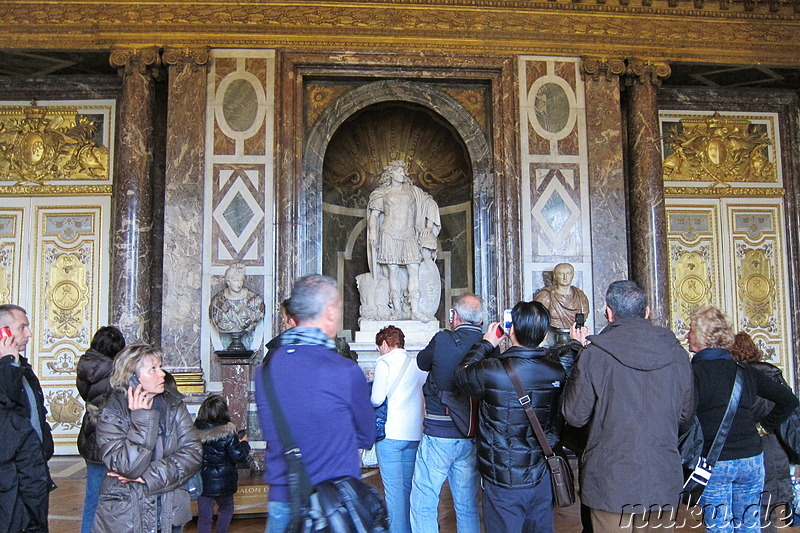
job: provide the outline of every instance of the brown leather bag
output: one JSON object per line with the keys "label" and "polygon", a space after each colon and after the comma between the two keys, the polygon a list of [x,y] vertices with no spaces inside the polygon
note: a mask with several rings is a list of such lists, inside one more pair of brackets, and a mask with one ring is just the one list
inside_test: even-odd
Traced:
{"label": "brown leather bag", "polygon": [[541,426],[530,403],[530,397],[525,393],[517,374],[515,370],[508,359],[503,359],[502,363],[517,393],[520,403],[524,408],[530,424],[544,453],[550,472],[554,507],[567,507],[574,504],[576,500],[572,471],[567,461],[564,457],[555,454],[548,442]]}

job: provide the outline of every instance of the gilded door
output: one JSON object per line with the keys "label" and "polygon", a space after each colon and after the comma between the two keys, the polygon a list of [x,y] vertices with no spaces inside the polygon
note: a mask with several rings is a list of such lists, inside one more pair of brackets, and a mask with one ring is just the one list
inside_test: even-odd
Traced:
{"label": "gilded door", "polygon": [[690,311],[697,306],[712,305],[720,307],[731,320],[734,330],[749,333],[770,362],[782,368],[786,380],[792,382],[791,317],[789,312],[784,202],[780,166],[777,116],[771,113],[742,115],[725,114],[661,112],[661,122],[665,145],[664,173],[669,247],[671,311],[674,331],[682,340],[688,330]]}
{"label": "gilded door", "polygon": [[[42,107],[0,106],[0,167],[0,303],[15,303],[27,309],[33,333],[25,353],[41,382],[58,455],[76,453],[75,443],[84,408],[75,388],[77,359],[88,348],[93,332],[107,323],[110,226],[110,164],[107,150],[113,119],[113,102],[101,101],[76,106]],[[89,129],[100,128],[97,143]]]}

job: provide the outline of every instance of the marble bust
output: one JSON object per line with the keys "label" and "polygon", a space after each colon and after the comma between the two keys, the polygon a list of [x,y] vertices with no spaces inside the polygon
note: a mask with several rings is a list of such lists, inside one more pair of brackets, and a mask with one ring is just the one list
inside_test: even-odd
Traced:
{"label": "marble bust", "polygon": [[210,304],[209,313],[211,321],[220,333],[232,334],[252,331],[259,321],[263,320],[265,309],[263,298],[258,294],[245,287],[246,274],[244,265],[237,263],[226,268],[224,276],[226,287],[213,296]]}
{"label": "marble bust", "polygon": [[434,319],[433,314],[438,306],[438,296],[433,308],[431,294],[441,292],[441,281],[434,263],[441,225],[438,206],[431,196],[420,188],[412,184],[403,161],[392,161],[385,168],[381,176],[380,185],[369,197],[367,213],[367,256],[370,273],[359,276],[358,282],[362,300],[361,319],[374,320],[386,318],[393,319],[409,319],[428,322]]}
{"label": "marble bust", "polygon": [[575,314],[580,313],[589,314],[589,300],[582,290],[571,285],[574,277],[574,267],[568,263],[560,263],[553,269],[553,284],[540,290],[535,296],[534,300],[540,302],[546,306],[551,316],[551,327],[558,329],[570,329],[575,322]]}

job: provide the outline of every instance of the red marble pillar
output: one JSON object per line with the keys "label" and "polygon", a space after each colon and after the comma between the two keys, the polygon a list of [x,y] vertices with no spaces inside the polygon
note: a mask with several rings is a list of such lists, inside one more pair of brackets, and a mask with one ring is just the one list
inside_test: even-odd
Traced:
{"label": "red marble pillar", "polygon": [[[161,56],[168,70],[168,94],[165,193],[161,344],[168,368],[184,373],[201,373],[200,326],[204,312],[202,308],[202,280],[201,259],[203,255],[203,198],[206,116],[208,50],[204,48],[165,48]],[[202,388],[202,379],[198,385]]]}
{"label": "red marble pillar", "polygon": [[647,292],[653,323],[670,328],[668,248],[660,149],[657,98],[657,89],[662,79],[668,77],[671,71],[667,63],[635,60],[628,60],[626,76],[627,92],[627,120],[629,175],[629,216],[632,278],[640,283]]}
{"label": "red marble pillar", "polygon": [[623,59],[615,58],[585,57],[581,66],[585,84],[590,207],[591,213],[592,275],[594,290],[594,323],[599,326],[605,324],[605,293],[610,282],[628,278],[628,251],[627,228],[621,216],[626,210],[626,195],[623,158],[623,119],[620,101],[620,76],[625,72],[626,66]]}
{"label": "red marble pillar", "polygon": [[161,64],[157,48],[118,49],[111,52],[110,65],[118,67],[123,80],[118,113],[118,135],[116,140],[113,191],[114,213],[112,242],[110,320],[121,328],[128,343],[151,342],[150,333],[151,307],[150,303],[152,254],[151,237],[153,221],[152,172],[152,146],[154,90],[153,68]]}

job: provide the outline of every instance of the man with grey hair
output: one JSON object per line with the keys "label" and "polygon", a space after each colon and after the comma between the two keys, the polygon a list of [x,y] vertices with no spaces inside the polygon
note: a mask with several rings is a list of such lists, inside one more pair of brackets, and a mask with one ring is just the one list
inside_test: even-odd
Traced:
{"label": "man with grey hair", "polygon": [[[20,426],[20,437],[31,429],[37,438],[26,440],[38,444],[36,452],[41,455],[41,459],[17,472],[17,479],[7,481],[18,484],[17,490],[26,506],[25,519],[28,523],[27,530],[32,531],[47,530],[46,520],[50,487],[53,486],[45,464],[54,454],[54,445],[49,424],[46,419],[47,411],[44,405],[44,397],[40,383],[27,359],[20,352],[24,351],[32,335],[26,309],[13,304],[2,304],[0,308],[0,328],[8,328],[12,336],[0,335],[0,404],[3,416],[14,418]],[[12,503],[3,498],[0,504]],[[26,505],[30,501],[36,501],[35,505]]]}
{"label": "man with grey hair", "polygon": [[[312,484],[342,476],[361,477],[359,448],[369,449],[375,442],[375,420],[367,383],[362,370],[356,363],[339,355],[335,350],[335,341],[342,314],[342,299],[335,280],[327,276],[309,275],[298,279],[294,284],[288,311],[298,324],[281,335],[281,346],[268,354],[263,364],[269,368],[269,375],[289,429],[303,456]],[[269,514],[267,533],[282,533],[290,523],[289,482],[284,451],[264,388],[264,368],[256,376],[256,399],[263,436],[267,444],[264,481],[269,485]]]}
{"label": "man with grey hair", "polygon": [[459,533],[478,533],[480,528],[477,508],[478,474],[476,468],[476,446],[474,438],[467,438],[456,428],[441,400],[442,391],[455,391],[454,374],[457,367],[471,347],[482,340],[483,302],[476,294],[464,294],[456,300],[450,312],[450,319],[453,329],[439,332],[417,356],[417,363],[420,369],[430,372],[422,390],[425,397],[425,412],[423,436],[417,454],[411,492],[411,526],[415,533],[438,533],[438,510],[439,494],[444,481],[448,480],[454,503]]}

